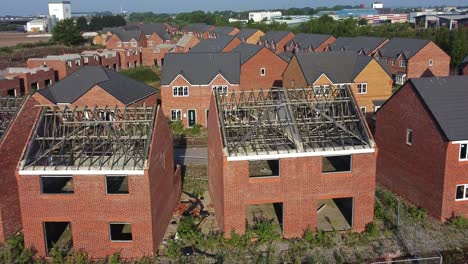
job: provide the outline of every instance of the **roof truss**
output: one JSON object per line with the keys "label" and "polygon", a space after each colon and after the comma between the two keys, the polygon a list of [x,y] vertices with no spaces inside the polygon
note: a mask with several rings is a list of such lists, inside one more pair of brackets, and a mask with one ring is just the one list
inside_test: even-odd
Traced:
{"label": "roof truss", "polygon": [[23,101],[23,98],[15,97],[0,97],[0,141],[7,130],[10,124],[13,120]]}

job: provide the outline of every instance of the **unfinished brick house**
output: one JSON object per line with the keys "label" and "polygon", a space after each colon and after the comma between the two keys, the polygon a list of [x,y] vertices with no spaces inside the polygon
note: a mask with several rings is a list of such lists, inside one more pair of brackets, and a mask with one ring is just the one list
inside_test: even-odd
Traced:
{"label": "unfinished brick house", "polygon": [[262,31],[257,29],[246,28],[244,28],[240,30],[236,35],[242,42],[250,44],[254,44],[257,45],[260,40],[260,37],[264,36],[266,34]]}
{"label": "unfinished brick house", "polygon": [[241,58],[240,65],[241,63],[240,89],[261,89],[270,88],[273,86],[278,87],[282,86],[282,75],[288,64],[287,62],[271,50],[265,47],[257,45],[242,43],[231,51],[240,54]]}
{"label": "unfinished brick house", "polygon": [[83,58],[88,57],[93,57],[93,64],[96,59],[98,60],[98,63],[95,65],[99,65],[117,71],[119,71],[120,67],[120,62],[119,57],[117,51],[113,50],[94,50],[90,51],[84,51],[80,54]]}
{"label": "unfinished brick house", "polygon": [[337,38],[334,42],[328,45],[327,51],[351,51],[356,52],[361,55],[373,56],[377,52],[379,48],[383,47],[389,40],[385,38],[374,37],[360,36],[358,37],[341,37]]}
{"label": "unfinished brick house", "polygon": [[318,52],[325,51],[330,44],[337,40],[333,36],[325,34],[312,34],[300,33],[296,35],[295,34],[294,38],[285,45],[285,51],[294,52]]}
{"label": "unfinished brick house", "polygon": [[120,69],[124,69],[135,68],[141,65],[141,49],[116,49],[113,51],[116,51],[119,57],[120,67]]}
{"label": "unfinished brick house", "polygon": [[171,36],[168,32],[168,29],[166,24],[162,23],[157,23],[153,24],[142,24],[138,26],[142,30],[146,37],[147,41],[146,47],[154,47],[160,44],[169,43],[171,42]]}
{"label": "unfinished brick house", "polygon": [[200,40],[192,34],[184,34],[179,40],[176,44],[177,49],[176,52],[179,53],[185,53],[195,46],[200,42]]}
{"label": "unfinished brick house", "polygon": [[143,48],[141,53],[142,61],[142,65],[149,67],[157,66],[162,67],[164,63],[165,54],[168,53],[175,53],[177,50],[177,46],[174,44],[160,44],[153,47]]}
{"label": "unfinished brick house", "polygon": [[217,38],[217,37],[230,35],[234,36],[241,31],[238,28],[230,26],[219,26],[221,27],[216,27],[210,34],[211,37],[213,38]]}
{"label": "unfinished brick house", "polygon": [[468,92],[467,88],[468,76],[453,76],[451,77],[426,77],[407,81],[382,107],[376,114],[376,129],[375,138],[379,148],[379,153],[377,161],[377,181],[396,193],[413,203],[423,208],[431,215],[439,220],[444,221],[458,215],[468,218],[468,119],[465,114],[468,109],[466,102],[468,98]]}
{"label": "unfinished brick house", "polygon": [[115,31],[113,35],[110,37],[106,43],[106,49],[120,49],[146,47],[148,42],[146,37],[142,30],[125,30]]}
{"label": "unfinished brick house", "polygon": [[433,42],[429,40],[402,38],[393,38],[389,41],[375,53],[375,57],[387,63],[393,75],[396,84],[402,85],[407,80],[410,78],[429,77],[441,77],[449,75],[450,63],[451,58],[440,48]]}
{"label": "unfinished brick house", "polygon": [[27,63],[27,67],[30,68],[46,67],[53,68],[55,72],[55,81],[61,80],[70,74],[74,72],[83,66],[83,60],[80,54],[65,54],[61,55],[51,55],[44,58],[32,58],[28,59]]}
{"label": "unfinished brick house", "polygon": [[392,94],[392,79],[388,69],[377,61],[372,57],[362,55],[358,55],[358,53],[349,51],[347,52],[298,53],[292,58],[283,74],[283,87],[289,88],[306,87],[313,88],[326,94],[330,92],[329,88],[335,85],[342,86],[349,85],[356,101],[361,111],[366,117],[370,121],[374,113]]}
{"label": "unfinished brick house", "polygon": [[179,167],[174,172],[172,137],[167,121],[162,112],[155,104],[144,104],[144,98],[152,97],[154,89],[105,68],[88,66],[53,86],[38,92],[52,104],[46,105],[40,100],[41,107],[33,107],[37,112],[33,115],[34,129],[28,132],[29,137],[17,170],[23,232],[26,246],[36,248],[38,256],[48,256],[54,244],[66,252],[84,250],[92,257],[100,258],[119,252],[123,258],[136,258],[153,255],[157,251],[181,193],[181,179]]}
{"label": "unfinished brick house", "polygon": [[20,88],[20,82],[18,77],[9,77],[4,75],[4,73],[0,72],[0,97],[8,97],[6,96],[13,97],[20,96],[21,93]]}
{"label": "unfinished brick house", "polygon": [[206,39],[211,38],[210,32],[211,33],[215,28],[216,27],[212,25],[208,25],[205,23],[194,23],[186,26],[181,29],[181,33],[184,34],[192,34],[195,36],[199,39]]}
{"label": "unfinished brick house", "polygon": [[229,35],[224,35],[216,38],[210,39],[202,39],[198,44],[191,48],[189,52],[210,52],[214,53],[219,52],[229,52],[231,51],[240,44],[242,43],[237,37]]}
{"label": "unfinished brick house", "polygon": [[292,32],[286,31],[270,31],[265,34],[266,35],[261,36],[257,44],[260,45],[264,46],[274,51],[279,54],[285,51],[285,47],[287,43],[291,41],[294,37],[295,36]]}
{"label": "unfinished brick house", "polygon": [[174,121],[181,120],[185,127],[191,127],[198,123],[203,126],[207,126],[207,118],[209,111],[210,97],[212,90],[219,90],[227,95],[230,91],[239,87],[240,81],[240,55],[237,53],[197,53],[175,54],[170,53],[165,55],[165,63],[162,70],[161,85],[161,96],[162,106],[164,113],[169,120]]}
{"label": "unfinished brick house", "polygon": [[45,88],[54,84],[55,82],[55,74],[54,69],[46,67],[29,68],[19,67],[11,67],[4,70],[3,74],[8,77],[17,77],[19,80],[20,89],[16,96],[23,96],[27,94],[30,94],[37,90]]}
{"label": "unfinished brick house", "polygon": [[277,224],[277,230],[286,238],[301,238],[307,229],[328,231],[333,230],[344,230],[363,231],[368,223],[373,222],[376,153],[372,137],[348,87],[332,86],[328,94],[324,95],[311,88],[288,89],[278,88],[264,90],[234,91],[228,98],[216,92],[211,100],[208,130],[208,175],[210,196],[216,213],[217,222],[226,236],[230,236],[231,232],[244,233],[247,225],[251,225],[259,221],[272,221]]}

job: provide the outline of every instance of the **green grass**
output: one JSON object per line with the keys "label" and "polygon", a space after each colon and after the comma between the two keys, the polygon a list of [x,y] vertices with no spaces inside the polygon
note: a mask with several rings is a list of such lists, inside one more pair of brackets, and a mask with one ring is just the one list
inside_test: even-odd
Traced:
{"label": "green grass", "polygon": [[145,67],[140,67],[138,68],[126,69],[121,71],[122,74],[139,81],[143,82],[147,84],[151,84],[159,81],[160,79],[159,75],[151,68]]}

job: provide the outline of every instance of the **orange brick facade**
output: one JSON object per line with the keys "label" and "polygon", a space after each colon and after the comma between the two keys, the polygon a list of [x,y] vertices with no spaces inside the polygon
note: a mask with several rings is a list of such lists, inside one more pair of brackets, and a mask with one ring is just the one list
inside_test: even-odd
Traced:
{"label": "orange brick facade", "polygon": [[2,97],[11,96],[15,96],[13,95],[19,96],[21,95],[20,84],[19,78],[15,77],[16,78],[0,79],[0,96]]}
{"label": "orange brick facade", "polygon": [[139,39],[133,39],[128,42],[124,42],[117,36],[119,35],[114,34],[107,40],[106,45],[106,49],[112,49],[131,48],[146,47],[147,45],[147,39],[146,37],[142,32]]}
{"label": "orange brick facade", "polygon": [[120,63],[120,69],[126,69],[139,67],[141,64],[141,53],[140,49],[125,49],[127,50],[121,49],[117,49],[118,54]]}
{"label": "orange brick facade", "polygon": [[[261,89],[270,88],[273,86],[282,86],[282,75],[288,63],[274,53],[270,50],[266,48],[262,48],[259,52],[243,64],[241,66],[241,76],[240,89]],[[262,69],[266,70],[264,76],[260,73]]]}
{"label": "orange brick facade", "polygon": [[314,48],[310,47],[304,47],[300,48],[292,42],[290,45],[285,45],[285,51],[293,52],[296,48],[296,46],[298,50],[302,52],[322,52],[327,50],[328,46],[336,41],[336,38],[332,36],[331,36],[317,47]]}
{"label": "orange brick facade", "polygon": [[33,59],[29,59],[27,62],[27,67],[30,68],[35,68],[44,66],[47,67],[53,68],[55,71],[55,79],[56,81],[61,80],[70,74],[74,72],[83,66],[83,59],[66,61],[60,60],[49,60]]}

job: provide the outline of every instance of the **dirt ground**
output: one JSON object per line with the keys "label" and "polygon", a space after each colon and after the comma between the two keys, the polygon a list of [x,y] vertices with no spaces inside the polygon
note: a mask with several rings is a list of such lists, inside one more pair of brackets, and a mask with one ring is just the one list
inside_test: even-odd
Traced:
{"label": "dirt ground", "polygon": [[0,34],[0,47],[13,46],[14,46],[20,43],[34,43],[42,41],[47,41],[48,39],[49,38],[39,37],[27,37],[35,34],[26,33],[6,32],[8,33],[3,32],[1,33]]}

